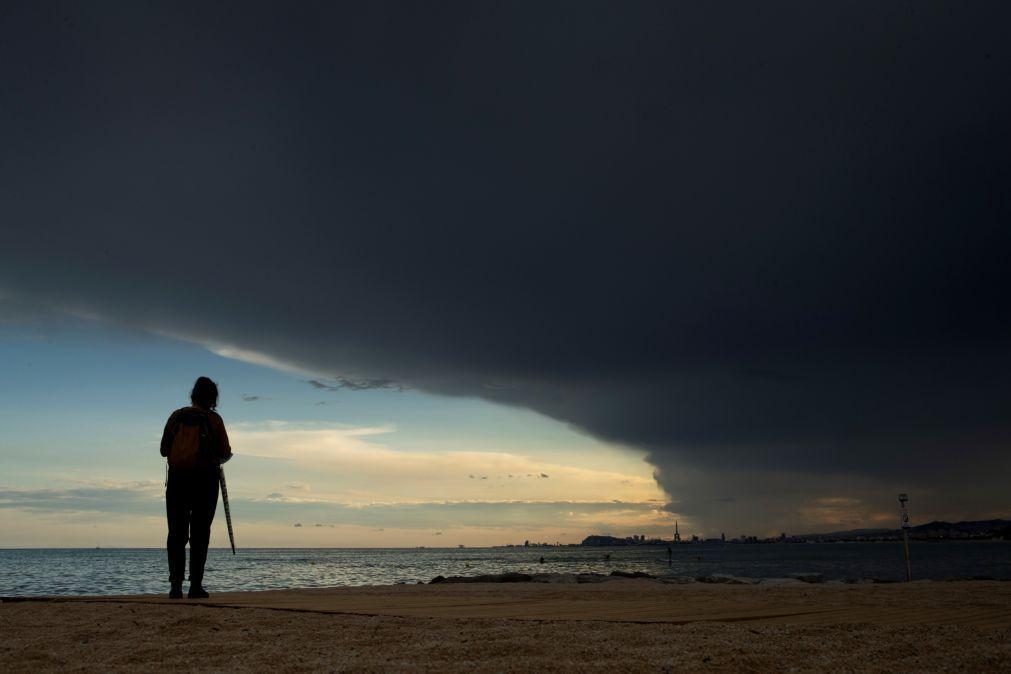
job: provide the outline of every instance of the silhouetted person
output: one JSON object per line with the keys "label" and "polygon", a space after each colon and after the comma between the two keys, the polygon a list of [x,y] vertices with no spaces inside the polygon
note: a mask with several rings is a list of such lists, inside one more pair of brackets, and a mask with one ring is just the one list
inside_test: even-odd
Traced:
{"label": "silhouetted person", "polygon": [[192,405],[173,411],[165,427],[160,447],[161,455],[168,458],[168,476],[166,484],[166,508],[168,524],[167,550],[171,588],[169,598],[181,598],[186,564],[185,544],[190,541],[190,577],[189,598],[205,598],[209,596],[202,585],[212,522],[217,505],[219,465],[232,457],[223,419],[215,412],[219,393],[216,384],[206,376],[196,380],[190,396]]}

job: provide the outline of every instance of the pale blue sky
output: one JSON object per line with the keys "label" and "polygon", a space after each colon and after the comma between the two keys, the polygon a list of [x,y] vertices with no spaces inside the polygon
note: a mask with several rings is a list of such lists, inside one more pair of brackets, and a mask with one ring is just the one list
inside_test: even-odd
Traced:
{"label": "pale blue sky", "polygon": [[[307,382],[314,375],[277,369],[218,355],[201,345],[78,317],[0,324],[0,469],[0,507],[6,511],[0,546],[119,545],[160,545],[165,532],[161,521],[163,464],[156,447],[167,414],[184,403],[195,376],[208,375],[220,384],[219,410],[227,422],[237,458],[228,466],[237,525],[246,545],[338,545],[497,544],[527,539],[576,541],[589,533],[666,533],[672,515],[658,509],[664,498],[640,452],[609,445],[535,413],[467,398],[451,398],[407,390],[319,390]],[[215,527],[215,542],[222,545],[223,527]]]}

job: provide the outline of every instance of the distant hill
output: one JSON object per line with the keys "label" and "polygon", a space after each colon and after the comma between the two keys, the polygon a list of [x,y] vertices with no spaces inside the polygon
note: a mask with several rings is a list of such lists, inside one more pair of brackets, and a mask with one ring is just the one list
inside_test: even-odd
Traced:
{"label": "distant hill", "polygon": [[[983,538],[1000,538],[1011,539],[1011,520],[993,519],[977,521],[965,521],[954,523],[943,521],[934,521],[909,528],[909,536],[915,539],[929,539],[952,538],[960,539]],[[801,535],[792,538],[808,540],[851,540],[901,537],[901,529],[857,529],[826,533]]]}
{"label": "distant hill", "polygon": [[920,532],[943,530],[947,530],[962,531],[972,533],[982,533],[1008,529],[1011,525],[1011,520],[995,519],[990,520],[974,521],[952,523],[941,521],[936,521],[912,527],[911,531]]}
{"label": "distant hill", "polygon": [[858,529],[816,534],[805,534],[797,537],[800,538],[814,538],[819,536],[826,537],[848,537],[869,536],[884,535],[891,534],[899,530],[898,529],[876,528],[867,528],[863,529]]}

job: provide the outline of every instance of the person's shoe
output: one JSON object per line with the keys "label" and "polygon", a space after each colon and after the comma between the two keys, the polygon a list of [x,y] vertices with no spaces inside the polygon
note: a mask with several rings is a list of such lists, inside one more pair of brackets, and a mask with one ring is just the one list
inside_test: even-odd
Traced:
{"label": "person's shoe", "polygon": [[169,599],[181,599],[183,596],[181,584],[177,584],[173,583],[169,595]]}
{"label": "person's shoe", "polygon": [[193,599],[204,599],[209,598],[209,594],[200,586],[195,587],[191,586],[188,592],[188,598]]}

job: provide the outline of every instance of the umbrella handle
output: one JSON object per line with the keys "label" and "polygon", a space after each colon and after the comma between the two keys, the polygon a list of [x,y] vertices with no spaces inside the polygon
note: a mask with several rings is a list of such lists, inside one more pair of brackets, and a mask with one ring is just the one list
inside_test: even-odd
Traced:
{"label": "umbrella handle", "polygon": [[231,548],[234,556],[236,554],[233,529],[226,482],[223,467],[219,465],[219,482],[221,490],[223,503],[225,511],[227,528],[229,536]]}

